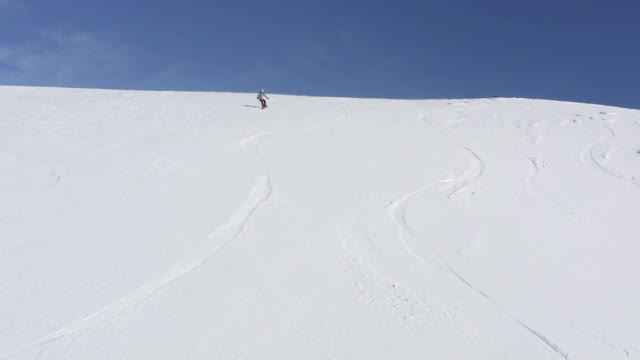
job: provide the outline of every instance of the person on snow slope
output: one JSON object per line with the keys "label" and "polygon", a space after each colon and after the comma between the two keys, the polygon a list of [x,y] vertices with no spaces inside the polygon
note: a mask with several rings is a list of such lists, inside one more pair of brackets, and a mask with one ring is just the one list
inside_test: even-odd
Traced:
{"label": "person on snow slope", "polygon": [[268,99],[269,99],[266,95],[264,89],[262,89],[258,94],[257,98],[260,102],[262,106],[262,109],[266,108],[267,106],[265,98]]}

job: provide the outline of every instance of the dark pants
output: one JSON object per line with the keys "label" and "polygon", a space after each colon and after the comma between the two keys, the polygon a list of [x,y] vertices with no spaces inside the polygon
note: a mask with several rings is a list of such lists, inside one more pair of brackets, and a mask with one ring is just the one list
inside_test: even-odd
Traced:
{"label": "dark pants", "polygon": [[262,99],[258,100],[261,102],[262,106],[262,108],[263,108],[267,107],[266,100]]}

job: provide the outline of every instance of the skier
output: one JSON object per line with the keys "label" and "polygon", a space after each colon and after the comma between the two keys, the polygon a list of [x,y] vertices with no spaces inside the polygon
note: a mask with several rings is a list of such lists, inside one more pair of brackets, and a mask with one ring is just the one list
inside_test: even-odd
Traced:
{"label": "skier", "polygon": [[258,94],[257,99],[261,102],[262,106],[262,109],[266,108],[267,106],[265,98],[268,99],[269,99],[266,95],[264,89],[262,89]]}

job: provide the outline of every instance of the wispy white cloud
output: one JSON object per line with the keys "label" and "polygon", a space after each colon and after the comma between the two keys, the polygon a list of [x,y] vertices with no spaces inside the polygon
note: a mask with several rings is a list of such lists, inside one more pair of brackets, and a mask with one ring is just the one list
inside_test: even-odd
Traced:
{"label": "wispy white cloud", "polygon": [[110,87],[117,86],[119,79],[123,81],[133,62],[133,56],[128,48],[112,40],[108,36],[92,32],[63,30],[46,30],[36,41],[14,45],[8,45],[0,43],[0,82],[7,84],[93,87]]}

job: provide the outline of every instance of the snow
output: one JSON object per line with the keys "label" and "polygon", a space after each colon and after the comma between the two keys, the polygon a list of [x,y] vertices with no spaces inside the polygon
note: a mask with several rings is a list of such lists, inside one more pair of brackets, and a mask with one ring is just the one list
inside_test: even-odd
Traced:
{"label": "snow", "polygon": [[0,87],[0,359],[635,359],[640,359],[640,261],[640,111],[596,105],[509,98],[418,101],[272,96],[267,110],[256,108],[255,94],[155,92],[17,87]]}

